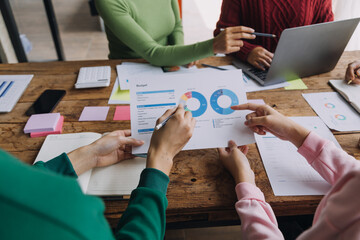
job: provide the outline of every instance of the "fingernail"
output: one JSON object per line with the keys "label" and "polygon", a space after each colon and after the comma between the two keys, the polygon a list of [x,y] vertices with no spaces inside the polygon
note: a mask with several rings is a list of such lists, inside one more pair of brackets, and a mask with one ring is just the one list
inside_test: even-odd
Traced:
{"label": "fingernail", "polygon": [[245,121],[244,124],[247,125],[249,124],[248,121]]}

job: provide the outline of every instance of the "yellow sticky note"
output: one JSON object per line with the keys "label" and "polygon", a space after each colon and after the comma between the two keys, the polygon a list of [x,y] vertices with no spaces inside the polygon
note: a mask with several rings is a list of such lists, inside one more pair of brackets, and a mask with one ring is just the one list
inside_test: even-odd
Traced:
{"label": "yellow sticky note", "polygon": [[302,80],[303,79],[297,78],[299,79],[292,80],[287,82],[291,84],[290,85],[286,87],[285,86],[285,90],[297,90],[308,89],[308,88]]}
{"label": "yellow sticky note", "polygon": [[118,91],[115,91],[112,95],[110,99],[112,100],[129,101],[130,101],[130,91],[128,90],[121,90],[119,86],[117,90]]}

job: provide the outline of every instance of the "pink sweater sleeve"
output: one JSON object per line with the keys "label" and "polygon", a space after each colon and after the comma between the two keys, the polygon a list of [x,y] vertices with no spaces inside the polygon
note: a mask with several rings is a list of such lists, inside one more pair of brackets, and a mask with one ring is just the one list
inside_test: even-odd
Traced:
{"label": "pink sweater sleeve", "polygon": [[318,136],[315,132],[311,132],[305,140],[302,146],[298,150],[299,153],[306,158],[309,164],[328,182],[333,185],[342,177],[352,170],[356,169],[360,169],[360,162],[351,156],[341,149],[337,148],[334,143],[328,140],[322,138]]}
{"label": "pink sweater sleeve", "polygon": [[235,189],[238,200],[235,206],[238,214],[241,220],[241,232],[242,236],[241,239],[284,239],[282,234],[278,227],[274,212],[269,204],[265,202],[264,196],[260,189],[254,185],[246,182],[238,183]]}

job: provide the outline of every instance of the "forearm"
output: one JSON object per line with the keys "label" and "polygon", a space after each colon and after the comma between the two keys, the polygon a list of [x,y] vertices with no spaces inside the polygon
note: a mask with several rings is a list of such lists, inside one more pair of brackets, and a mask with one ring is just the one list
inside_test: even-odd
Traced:
{"label": "forearm", "polygon": [[342,177],[346,174],[352,170],[360,169],[360,162],[351,156],[341,149],[337,148],[333,142],[326,140],[320,137],[315,133],[311,132],[307,137],[302,145],[298,150],[299,153],[305,157],[310,165],[328,182],[333,185]]}
{"label": "forearm", "polygon": [[241,233],[243,239],[283,239],[282,233],[278,228],[276,218],[272,209],[270,205],[266,202],[263,194],[259,188],[252,184],[244,182],[245,183],[239,183],[236,187],[236,192],[238,200],[236,204],[236,210],[241,220]]}
{"label": "forearm", "polygon": [[77,149],[73,151],[68,154],[68,157],[77,175],[80,175],[85,172],[95,167],[97,162],[96,157],[92,150],[92,145],[88,145]]}
{"label": "forearm", "polygon": [[[126,10],[118,9],[114,10],[111,8],[115,8],[118,6],[108,5],[105,4],[101,1],[96,1],[97,7],[107,26],[118,39],[142,58],[143,58],[152,64],[158,66],[170,66],[183,65],[199,59],[205,58],[214,55],[213,48],[213,39],[190,45],[164,46],[158,43],[133,19]],[[179,30],[178,30],[175,38],[179,38]]]}
{"label": "forearm", "polygon": [[138,187],[132,192],[129,204],[126,210],[119,221],[118,228],[116,235],[117,239],[164,239],[166,218],[165,212],[167,207],[166,191],[169,179],[166,175],[158,170],[146,168],[141,174],[140,181]]}

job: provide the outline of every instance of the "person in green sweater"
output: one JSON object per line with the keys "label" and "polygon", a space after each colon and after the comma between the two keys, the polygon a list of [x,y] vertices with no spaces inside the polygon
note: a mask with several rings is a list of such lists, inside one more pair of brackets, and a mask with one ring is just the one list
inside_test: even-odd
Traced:
{"label": "person in green sweater", "polygon": [[94,167],[107,166],[132,156],[128,151],[128,146],[141,146],[143,142],[130,137],[130,130],[120,130],[112,132],[91,144],[80,148],[68,154],[64,153],[48,162],[38,162],[32,166],[26,165],[4,151],[0,150],[0,239],[26,239],[33,240],[52,239],[56,240],[73,239],[154,239],[163,239],[165,232],[167,200],[166,193],[169,180],[168,176],[172,167],[174,157],[190,139],[195,125],[195,121],[190,112],[185,112],[183,105],[176,108],[170,109],[159,119],[158,123],[175,112],[174,116],[167,122],[166,126],[154,132],[148,152],[146,168],[142,171],[138,187],[133,191],[127,208],[119,222],[114,235],[104,216],[104,203],[97,197],[84,195],[76,179],[78,175]]}
{"label": "person in green sweater", "polygon": [[214,38],[194,44],[188,45],[184,45],[184,38],[179,11],[178,0],[154,0],[150,1],[138,0],[95,0],[96,7],[105,24],[105,28],[109,44],[109,59],[127,59],[142,58],[154,65],[159,66],[176,66],[188,64],[192,65],[194,61],[221,53],[227,54],[239,51],[243,44],[242,39],[254,39],[255,35],[249,34],[255,31],[250,28],[239,26],[227,28]]}

